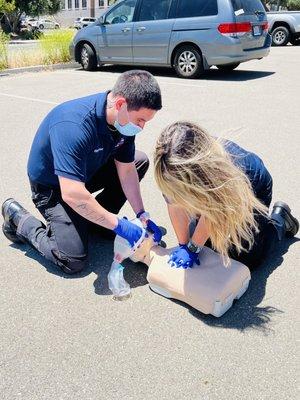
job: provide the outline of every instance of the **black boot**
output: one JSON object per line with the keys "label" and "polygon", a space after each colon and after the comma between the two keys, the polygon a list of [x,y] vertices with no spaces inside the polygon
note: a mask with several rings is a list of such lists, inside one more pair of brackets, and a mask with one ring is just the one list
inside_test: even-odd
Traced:
{"label": "black boot", "polygon": [[25,209],[16,201],[12,197],[3,202],[2,207],[2,213],[4,220],[4,222],[2,226],[2,230],[5,236],[10,240],[15,243],[24,243],[24,241],[17,233],[17,228],[21,218],[26,214],[30,213]]}
{"label": "black boot", "polygon": [[270,216],[271,219],[274,223],[276,227],[280,228],[278,231],[280,241],[284,236],[288,237],[292,237],[296,235],[299,229],[299,223],[296,218],[292,216],[291,211],[289,207],[286,203],[279,201],[274,204],[272,212]]}

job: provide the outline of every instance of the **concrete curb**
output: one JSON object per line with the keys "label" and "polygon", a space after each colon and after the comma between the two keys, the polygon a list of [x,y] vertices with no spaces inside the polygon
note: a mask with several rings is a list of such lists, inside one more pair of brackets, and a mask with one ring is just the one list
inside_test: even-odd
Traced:
{"label": "concrete curb", "polygon": [[41,65],[25,67],[11,69],[7,69],[0,71],[0,77],[10,75],[19,74],[27,72],[38,72],[46,70],[50,70],[69,69],[80,68],[80,65],[76,62],[71,62],[69,63],[63,63],[48,65]]}
{"label": "concrete curb", "polygon": [[15,44],[29,45],[34,43],[34,44],[39,42],[39,40],[12,40],[14,41],[10,41],[9,40],[8,45],[17,45]]}

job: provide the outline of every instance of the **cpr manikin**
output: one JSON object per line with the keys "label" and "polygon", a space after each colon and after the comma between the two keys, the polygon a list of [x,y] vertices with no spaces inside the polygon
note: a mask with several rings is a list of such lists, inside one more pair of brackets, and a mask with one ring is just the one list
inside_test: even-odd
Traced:
{"label": "cpr manikin", "polygon": [[171,267],[168,263],[169,255],[173,249],[166,249],[155,244],[151,235],[148,236],[130,258],[135,262],[143,262],[149,267],[147,275],[147,279],[152,290],[160,294],[165,297],[179,300],[206,314],[211,314],[218,317],[224,314],[232,305],[234,299],[238,299],[244,294],[248,287],[250,279],[250,272],[248,268],[239,262],[232,260],[229,266],[225,267],[219,254],[209,248],[204,247],[201,253],[201,266],[194,264],[193,268],[186,269]]}

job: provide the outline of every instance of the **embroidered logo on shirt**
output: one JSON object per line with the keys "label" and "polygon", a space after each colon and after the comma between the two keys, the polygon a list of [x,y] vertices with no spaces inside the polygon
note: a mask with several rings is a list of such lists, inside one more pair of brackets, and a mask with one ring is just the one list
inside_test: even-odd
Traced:
{"label": "embroidered logo on shirt", "polygon": [[94,153],[99,153],[97,152],[103,151],[103,148],[98,148],[94,150]]}
{"label": "embroidered logo on shirt", "polygon": [[117,144],[116,142],[115,148],[117,148],[124,144],[124,140],[125,142],[124,138],[121,138]]}

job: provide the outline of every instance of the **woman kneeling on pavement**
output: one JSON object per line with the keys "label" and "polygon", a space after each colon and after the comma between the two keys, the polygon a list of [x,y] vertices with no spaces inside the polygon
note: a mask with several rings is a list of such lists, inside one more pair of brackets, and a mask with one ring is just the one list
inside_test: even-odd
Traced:
{"label": "woman kneeling on pavement", "polygon": [[268,213],[272,198],[272,178],[261,159],[255,154],[246,150],[229,140],[221,140],[211,136],[198,126],[189,122],[178,122],[170,125],[162,132],[157,142],[154,156],[155,172],[155,179],[166,200],[171,221],[180,245],[171,253],[169,262],[172,266],[185,268],[192,267],[194,262],[201,263],[201,251],[204,245],[211,247],[221,254],[228,265],[230,257],[242,262],[251,269],[259,265],[275,241],[296,235],[300,224],[292,215],[289,206],[282,202],[276,202],[271,213]]}

